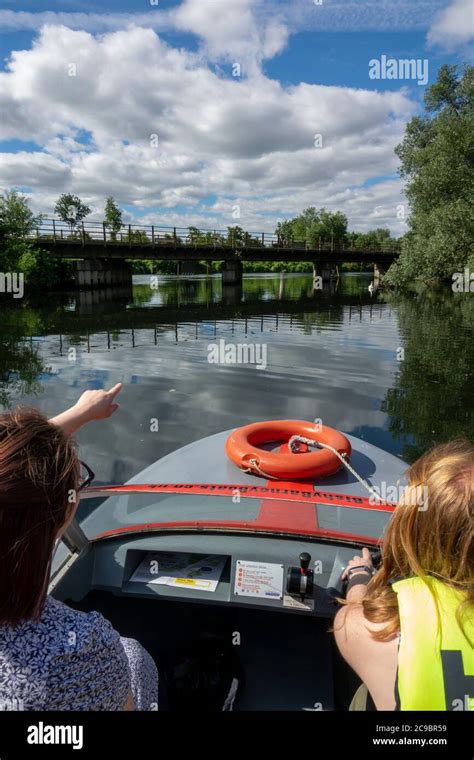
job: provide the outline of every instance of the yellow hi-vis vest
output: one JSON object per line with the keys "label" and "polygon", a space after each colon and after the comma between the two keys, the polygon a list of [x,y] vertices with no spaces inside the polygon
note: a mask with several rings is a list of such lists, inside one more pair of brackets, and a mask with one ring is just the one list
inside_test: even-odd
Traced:
{"label": "yellow hi-vis vest", "polygon": [[[400,639],[398,657],[397,685],[400,710],[474,710],[474,651],[469,642],[474,640],[474,616],[472,608],[466,612],[461,619],[464,623],[465,637],[457,621],[456,612],[465,597],[460,592],[428,575],[423,579],[415,577],[395,582],[391,586],[397,594],[400,620]],[[433,595],[436,595],[439,617]]]}

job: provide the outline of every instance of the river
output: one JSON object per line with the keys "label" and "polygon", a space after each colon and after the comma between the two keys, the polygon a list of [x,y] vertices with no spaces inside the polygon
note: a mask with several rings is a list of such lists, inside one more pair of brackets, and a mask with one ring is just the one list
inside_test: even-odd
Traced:
{"label": "river", "polygon": [[369,276],[344,274],[337,285],[313,293],[311,275],[246,275],[242,293],[223,291],[219,277],[134,277],[133,290],[41,294],[26,300],[0,302],[0,401],[3,409],[18,403],[36,405],[50,416],[73,404],[83,390],[125,384],[120,396],[121,409],[108,421],[91,424],[77,435],[82,458],[94,469],[97,483],[120,483],[165,454],[196,439],[256,420],[287,418],[315,420],[362,438],[410,462],[434,443],[462,434],[474,438],[473,353],[474,306],[471,294],[456,294],[448,290],[400,295],[368,294]]}

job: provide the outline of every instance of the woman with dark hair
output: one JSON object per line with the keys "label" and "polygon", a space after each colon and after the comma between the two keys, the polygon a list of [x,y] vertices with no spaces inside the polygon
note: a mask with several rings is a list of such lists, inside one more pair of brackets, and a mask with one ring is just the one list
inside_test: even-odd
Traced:
{"label": "woman with dark hair", "polygon": [[152,658],[137,641],[122,638],[98,612],[86,613],[74,610],[47,595],[52,557],[56,543],[74,517],[88,475],[83,473],[71,435],[88,422],[110,417],[118,407],[115,399],[122,387],[119,383],[109,391],[86,391],[72,408],[50,420],[33,408],[22,408],[0,414],[0,710],[156,710],[158,703],[158,674]]}
{"label": "woman with dark hair", "polygon": [[457,440],[439,446],[426,453],[410,468],[407,488],[392,516],[382,543],[382,563],[378,572],[374,570],[370,553],[367,548],[351,560],[343,575],[347,581],[346,602],[336,616],[334,630],[337,644],[343,656],[364,683],[356,694],[350,709],[407,710],[474,710],[474,445],[464,440]]}

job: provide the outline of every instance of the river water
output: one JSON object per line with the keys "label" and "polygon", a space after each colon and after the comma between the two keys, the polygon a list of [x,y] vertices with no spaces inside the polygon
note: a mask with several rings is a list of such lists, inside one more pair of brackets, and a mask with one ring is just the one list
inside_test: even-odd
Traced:
{"label": "river water", "polygon": [[133,290],[45,294],[28,300],[0,302],[0,401],[3,408],[19,403],[35,405],[51,416],[74,403],[83,390],[125,383],[119,399],[122,407],[110,420],[90,425],[78,434],[82,458],[93,468],[97,483],[120,483],[171,450],[208,435],[257,420],[284,418],[315,420],[362,438],[410,462],[434,443],[462,434],[474,439],[473,352],[474,300],[471,293],[456,294],[448,290],[401,295],[368,294],[369,276],[348,273],[326,290],[313,292],[311,275],[246,275],[242,292],[222,288],[220,277],[157,278],[134,276]]}

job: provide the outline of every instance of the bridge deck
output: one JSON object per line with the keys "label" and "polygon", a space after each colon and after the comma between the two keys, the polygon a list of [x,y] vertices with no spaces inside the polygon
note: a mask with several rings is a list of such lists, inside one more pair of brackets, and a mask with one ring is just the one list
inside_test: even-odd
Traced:
{"label": "bridge deck", "polygon": [[231,228],[227,231],[172,228],[153,226],[133,227],[129,225],[112,232],[105,224],[85,223],[74,227],[57,220],[43,219],[33,238],[35,244],[49,251],[54,256],[67,259],[166,259],[176,261],[278,261],[289,262],[312,261],[316,263],[330,261],[337,265],[345,262],[362,263],[391,263],[399,254],[399,244],[395,242],[385,246],[375,245],[360,249],[344,241],[316,240],[311,247],[305,241],[285,240],[272,233],[237,232]]}

